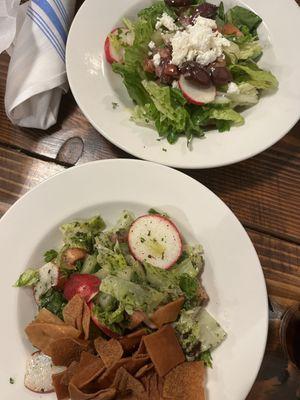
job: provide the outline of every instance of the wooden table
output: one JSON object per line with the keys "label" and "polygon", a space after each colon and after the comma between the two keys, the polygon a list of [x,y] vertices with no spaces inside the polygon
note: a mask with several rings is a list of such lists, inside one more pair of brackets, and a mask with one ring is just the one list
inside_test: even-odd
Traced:
{"label": "wooden table", "polygon": [[[247,231],[259,255],[267,284],[270,303],[270,307],[280,307],[284,309],[300,300],[300,122],[281,141],[265,152],[249,160],[228,167],[206,170],[185,170],[184,172],[201,182],[213,191],[232,209]],[[88,161],[120,157],[131,158],[131,156],[118,149],[101,136],[89,123],[82,114],[70,93],[65,96],[62,103],[57,124],[46,132],[32,129],[23,129],[13,126],[7,118],[4,109],[4,97],[7,68],[9,60],[8,55],[0,55],[0,211],[1,215],[19,198],[30,189],[47,178],[74,165],[82,164]],[[285,357],[281,348],[278,334],[280,321],[270,316],[270,327],[267,348],[260,372],[247,400],[292,400],[300,398],[300,372],[295,370]]]}

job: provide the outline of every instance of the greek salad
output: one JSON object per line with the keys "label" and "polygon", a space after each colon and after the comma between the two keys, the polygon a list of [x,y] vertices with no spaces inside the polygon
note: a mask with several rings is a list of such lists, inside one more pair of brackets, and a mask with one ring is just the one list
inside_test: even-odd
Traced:
{"label": "greek salad", "polygon": [[188,145],[196,137],[203,137],[205,132],[213,128],[221,132],[230,130],[233,125],[240,125],[244,123],[244,118],[240,112],[246,107],[252,106],[259,102],[263,90],[277,89],[278,85],[276,77],[270,72],[260,68],[258,62],[264,52],[258,36],[257,30],[262,22],[261,18],[249,9],[239,6],[225,10],[223,1],[218,6],[201,0],[166,0],[154,2],[151,6],[141,10],[135,20],[123,19],[123,25],[113,30],[107,37],[105,43],[105,51],[107,62],[111,64],[112,70],[121,76],[129,95],[135,105],[132,111],[132,119],[135,123],[153,127],[157,130],[160,138],[166,138],[172,145],[183,135],[187,138]]}

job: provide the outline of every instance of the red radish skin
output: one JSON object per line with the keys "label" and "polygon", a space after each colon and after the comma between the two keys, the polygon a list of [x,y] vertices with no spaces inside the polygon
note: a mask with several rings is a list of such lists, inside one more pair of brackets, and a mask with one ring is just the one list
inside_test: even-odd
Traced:
{"label": "red radish skin", "polygon": [[124,61],[124,48],[121,49],[121,51],[117,51],[113,46],[110,39],[112,35],[117,35],[119,30],[121,30],[121,34],[123,34],[125,42],[130,46],[133,42],[133,37],[127,28],[115,28],[107,37],[105,41],[104,48],[107,62],[111,64],[115,62],[119,63],[123,63]]}
{"label": "red radish skin", "polygon": [[78,293],[88,304],[95,295],[99,292],[100,288],[101,280],[94,275],[86,274],[73,274],[67,281],[64,286],[64,295],[67,300],[71,300]]}
{"label": "red radish skin", "polygon": [[121,336],[115,332],[114,332],[105,325],[100,322],[98,318],[94,315],[93,310],[94,306],[95,306],[93,302],[91,301],[88,305],[90,309],[91,313],[91,318],[94,323],[103,333],[109,337],[114,338],[118,338]]}
{"label": "red radish skin", "polygon": [[211,102],[215,100],[216,94],[216,89],[213,85],[207,88],[203,88],[198,85],[193,83],[185,78],[182,74],[178,82],[180,90],[181,90],[183,95],[189,103],[195,104],[200,106]]}
{"label": "red radish skin", "polygon": [[[168,230],[172,230],[176,239],[176,245],[178,245],[178,249],[175,256],[170,261],[163,266],[159,267],[164,269],[168,269],[172,267],[178,260],[182,253],[182,242],[181,235],[178,229],[174,223],[170,220],[164,216],[156,214],[147,215],[149,214],[140,217],[135,220],[131,226],[129,231],[128,238],[128,245],[131,253],[135,259],[141,262],[145,262],[145,256],[140,256],[134,247],[134,243],[132,239],[132,233],[135,228],[136,224],[138,224],[145,219],[153,219],[154,224],[156,220],[160,222],[162,221],[165,223]],[[155,265],[152,259],[147,259],[148,262]],[[145,235],[147,239],[147,234]]]}

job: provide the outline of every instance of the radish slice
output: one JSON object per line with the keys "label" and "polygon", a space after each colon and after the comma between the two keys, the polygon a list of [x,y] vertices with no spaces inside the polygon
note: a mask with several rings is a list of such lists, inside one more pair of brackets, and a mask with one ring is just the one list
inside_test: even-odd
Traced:
{"label": "radish slice", "polygon": [[101,280],[97,276],[88,274],[73,274],[65,284],[64,287],[64,295],[67,300],[71,300],[78,293],[88,304],[92,299],[99,291]]}
{"label": "radish slice", "polygon": [[115,332],[114,332],[109,328],[106,325],[102,324],[97,316],[94,312],[94,308],[95,306],[93,302],[90,302],[88,305],[90,309],[91,313],[91,318],[94,323],[103,333],[109,337],[114,338],[118,338],[120,335]]}
{"label": "radish slice", "polygon": [[37,351],[31,355],[26,364],[26,369],[24,383],[25,387],[34,392],[41,393],[46,393],[53,392],[54,388],[52,384],[52,375],[64,371],[65,367],[54,366],[51,357],[48,356],[39,351]]}
{"label": "radish slice", "polygon": [[182,74],[179,80],[179,86],[184,96],[187,100],[189,102],[197,105],[201,105],[213,102],[216,96],[216,90],[215,86],[211,85],[211,86],[207,88],[201,87],[197,84],[191,81],[186,79]]}
{"label": "radish slice", "polygon": [[[112,64],[113,62],[122,63],[124,62],[124,58],[125,52],[124,46],[129,46],[133,45],[134,37],[133,33],[126,28],[116,28],[106,37],[104,48],[107,61]],[[117,49],[114,45],[114,37],[116,38],[117,42],[120,46],[119,45]]]}
{"label": "radish slice", "polygon": [[141,262],[147,262],[154,266],[165,269],[170,268],[179,258],[182,252],[182,241],[177,227],[168,219],[160,215],[146,215],[140,217],[134,221],[129,231],[128,240],[129,247],[131,252],[136,259]]}
{"label": "radish slice", "polygon": [[58,281],[59,274],[59,270],[57,266],[51,262],[49,262],[39,269],[39,282],[35,285],[33,290],[34,292],[34,296],[37,304],[39,305],[41,296],[47,292],[50,288],[57,285]]}

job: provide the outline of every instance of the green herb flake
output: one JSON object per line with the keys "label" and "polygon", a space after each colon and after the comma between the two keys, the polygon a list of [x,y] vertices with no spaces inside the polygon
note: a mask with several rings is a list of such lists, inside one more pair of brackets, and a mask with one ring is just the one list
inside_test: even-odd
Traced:
{"label": "green herb flake", "polygon": [[9,379],[9,383],[12,384],[16,383],[15,382],[15,379],[11,377]]}
{"label": "green herb flake", "polygon": [[167,152],[167,149],[166,148],[162,148],[162,151]]}
{"label": "green herb flake", "polygon": [[56,258],[58,254],[56,250],[52,249],[49,250],[44,253],[44,260],[46,263],[50,262]]}
{"label": "green herb flake", "polygon": [[140,239],[141,243],[144,243],[145,241],[145,240],[142,236]]}
{"label": "green herb flake", "polygon": [[119,104],[115,102],[112,102],[112,108],[115,109],[119,106]]}

